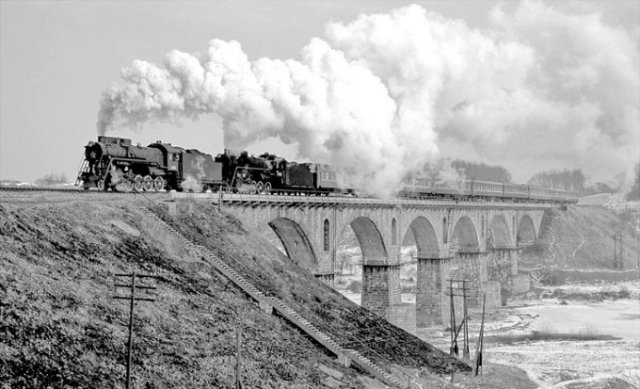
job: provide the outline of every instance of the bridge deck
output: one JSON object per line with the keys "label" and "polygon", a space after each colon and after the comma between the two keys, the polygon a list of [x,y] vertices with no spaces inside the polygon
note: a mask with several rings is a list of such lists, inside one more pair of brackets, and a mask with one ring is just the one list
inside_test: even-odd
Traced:
{"label": "bridge deck", "polygon": [[253,204],[257,205],[284,204],[295,206],[305,205],[312,206],[322,206],[335,205],[353,207],[360,207],[391,208],[395,207],[404,208],[450,208],[454,207],[477,208],[506,208],[545,209],[555,207],[559,204],[553,203],[514,202],[477,200],[470,197],[466,199],[414,199],[396,198],[384,199],[359,197],[317,196],[273,195],[218,193],[188,193],[171,191],[171,198],[178,199],[185,199],[208,200],[217,202],[221,201],[226,204]]}

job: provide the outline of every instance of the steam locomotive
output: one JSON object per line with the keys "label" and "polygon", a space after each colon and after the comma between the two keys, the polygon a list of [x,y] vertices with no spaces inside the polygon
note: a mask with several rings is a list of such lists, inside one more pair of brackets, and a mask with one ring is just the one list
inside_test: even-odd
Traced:
{"label": "steam locomotive", "polygon": [[327,165],[312,163],[301,163],[289,162],[272,154],[265,153],[257,157],[249,156],[247,152],[237,153],[227,150],[215,157],[194,149],[186,149],[158,141],[147,146],[132,145],[130,139],[100,136],[97,142],[91,141],[85,148],[84,158],[79,171],[77,183],[81,183],[86,190],[93,188],[126,192],[137,191],[187,190],[192,191],[221,190],[244,193],[268,193],[275,191],[282,193],[302,193],[325,194],[341,192],[350,193],[354,190],[340,188],[334,171]]}
{"label": "steam locomotive", "polygon": [[[298,163],[267,153],[254,157],[245,152],[237,153],[227,150],[215,157],[194,149],[186,149],[158,141],[145,147],[139,145],[133,146],[130,139],[100,136],[97,142],[90,142],[85,148],[84,158],[78,175],[77,184],[81,183],[86,190],[93,188],[126,192],[158,191],[174,189],[180,191],[224,191],[240,193],[294,193],[324,195],[333,193],[354,194],[354,189],[338,184],[336,172],[329,166],[315,163]],[[481,181],[472,179],[455,182],[444,182],[422,178],[404,179],[398,194],[403,197],[422,198],[466,196],[479,199],[505,198],[532,201],[577,202],[578,194],[561,190],[535,186]]]}

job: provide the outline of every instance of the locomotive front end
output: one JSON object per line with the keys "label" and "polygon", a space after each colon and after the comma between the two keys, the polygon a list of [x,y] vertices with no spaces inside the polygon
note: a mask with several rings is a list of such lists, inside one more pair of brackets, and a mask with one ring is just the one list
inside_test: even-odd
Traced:
{"label": "locomotive front end", "polygon": [[84,189],[87,190],[93,187],[97,187],[100,189],[104,189],[104,183],[103,179],[106,172],[105,159],[107,153],[106,144],[99,137],[97,142],[91,141],[85,146],[84,159],[79,171],[77,180],[82,183]]}

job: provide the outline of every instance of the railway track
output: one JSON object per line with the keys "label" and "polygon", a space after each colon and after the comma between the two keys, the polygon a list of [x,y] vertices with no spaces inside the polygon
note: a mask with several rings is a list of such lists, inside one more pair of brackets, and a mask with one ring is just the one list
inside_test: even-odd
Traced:
{"label": "railway track", "polygon": [[164,194],[169,193],[164,191],[158,192],[138,192],[134,191],[130,192],[114,191],[86,190],[79,187],[27,187],[5,186],[0,185],[0,192],[54,192],[63,193],[95,195],[102,195],[106,194],[119,195],[124,195],[131,194],[136,195],[142,194],[149,195]]}
{"label": "railway track", "polygon": [[[122,196],[129,195],[138,195],[153,196],[166,195],[171,192],[165,191],[146,191],[138,192],[134,190],[130,192],[119,191],[85,190],[80,187],[49,187],[27,186],[18,186],[0,185],[0,193],[35,193],[42,192],[62,193],[85,196],[84,195],[94,196],[103,195],[111,196],[118,195]],[[417,197],[415,196],[399,195],[396,199],[411,200],[431,200],[476,202],[489,201],[509,201],[519,203],[557,203],[557,201],[549,200],[536,200],[516,198],[512,198],[494,197],[490,198],[479,196],[458,195],[454,196],[446,196],[438,195]],[[302,192],[284,194],[275,190],[270,193],[253,194],[250,196],[279,196],[307,198],[312,198],[321,197],[329,199],[344,198],[357,200],[358,199],[374,199],[376,197],[347,195],[341,196],[329,195],[314,195]],[[233,194],[230,192],[223,192],[226,193]]]}
{"label": "railway track", "polygon": [[67,192],[72,193],[76,192],[80,193],[85,191],[81,189],[76,187],[71,188],[63,187],[65,188],[57,187],[38,187],[10,186],[0,185],[0,191],[19,192]]}

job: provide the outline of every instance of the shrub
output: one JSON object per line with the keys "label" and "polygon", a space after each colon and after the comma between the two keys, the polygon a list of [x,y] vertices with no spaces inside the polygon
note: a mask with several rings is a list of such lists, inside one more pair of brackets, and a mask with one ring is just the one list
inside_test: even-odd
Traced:
{"label": "shrub", "polygon": [[362,281],[357,280],[353,280],[355,281],[352,281],[348,288],[351,292],[356,293],[361,293],[362,291]]}

